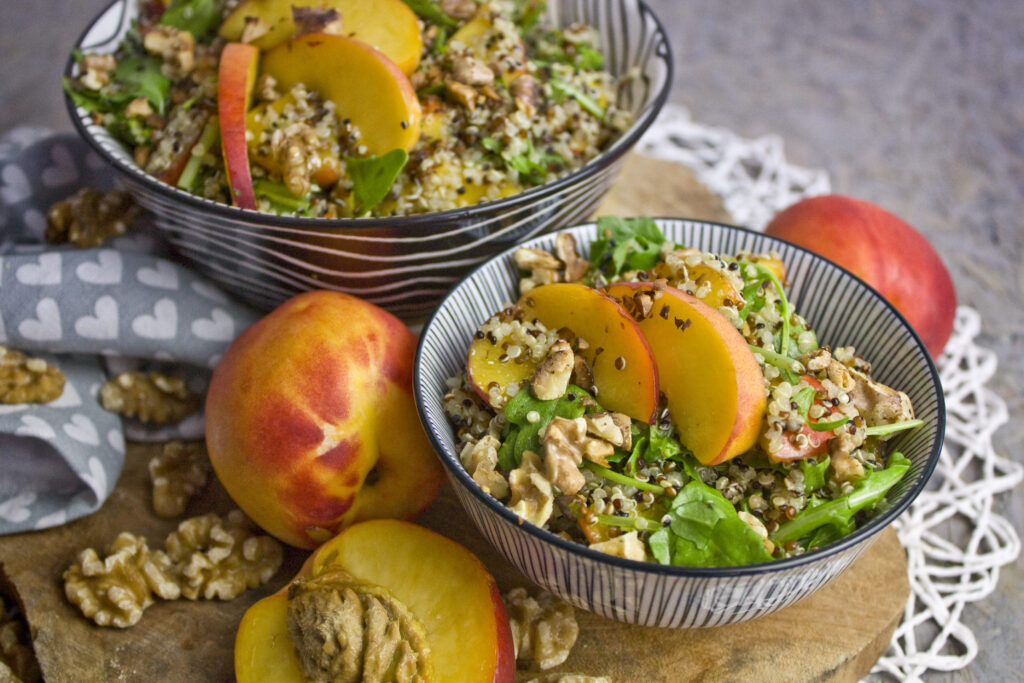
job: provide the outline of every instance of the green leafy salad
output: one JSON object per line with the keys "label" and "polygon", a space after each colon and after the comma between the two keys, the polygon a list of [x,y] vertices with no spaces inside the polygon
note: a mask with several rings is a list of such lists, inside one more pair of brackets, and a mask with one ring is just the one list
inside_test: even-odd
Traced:
{"label": "green leafy salad", "polygon": [[470,340],[465,370],[450,379],[443,406],[455,426],[463,465],[475,481],[524,520],[605,553],[636,560],[683,566],[738,566],[798,555],[845,536],[884,509],[886,494],[910,469],[910,460],[883,443],[892,435],[921,425],[906,394],[872,380],[870,363],[849,347],[820,347],[814,331],[785,298],[786,267],[775,254],[713,254],[667,242],[652,219],[600,218],[598,239],[589,246],[590,261],[581,258],[571,234],[558,235],[553,253],[521,247],[514,256],[521,270],[520,300],[484,321]]}

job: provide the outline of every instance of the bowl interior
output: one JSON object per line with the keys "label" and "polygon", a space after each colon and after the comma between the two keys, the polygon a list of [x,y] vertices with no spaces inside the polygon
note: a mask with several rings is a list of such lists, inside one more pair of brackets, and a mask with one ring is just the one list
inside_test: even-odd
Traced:
{"label": "bowl interior", "polygon": [[[872,363],[872,376],[879,381],[908,393],[924,426],[890,439],[888,448],[902,452],[913,463],[907,475],[888,492],[883,512],[851,534],[829,546],[801,556],[758,565],[733,568],[658,568],[658,571],[692,575],[761,573],[792,567],[854,546],[887,526],[919,493],[938,460],[945,423],[945,408],[937,371],[924,345],[898,312],[853,274],[800,247],[743,228],[679,219],[656,219],[666,239],[707,251],[731,255],[743,249],[755,252],[777,251],[786,263],[790,301],[817,332],[820,345],[851,346]],[[453,428],[445,416],[441,399],[447,388],[444,381],[464,368],[468,345],[477,327],[493,313],[515,301],[519,274],[509,250],[481,266],[453,289],[423,330],[416,364],[415,391],[421,418],[451,477],[494,512],[526,532],[573,552],[619,565],[651,569],[656,566],[612,557],[562,539],[528,523],[521,523],[513,512],[481,490],[466,473],[459,460]],[[596,225],[589,224],[569,229],[585,254],[596,235]],[[524,246],[552,250],[556,236],[546,235],[527,242]]]}
{"label": "bowl interior", "polygon": [[[631,72],[634,77],[623,81],[618,90],[618,104],[633,114],[633,123],[599,155],[580,168],[554,181],[505,198],[468,207],[427,214],[375,219],[328,219],[272,216],[225,205],[199,197],[161,182],[144,172],[135,162],[130,152],[102,126],[93,122],[90,114],[66,99],[72,122],[87,141],[120,171],[131,176],[133,187],[160,195],[160,201],[181,201],[196,209],[229,219],[243,217],[255,223],[321,230],[342,227],[350,230],[388,226],[403,226],[416,233],[421,233],[445,218],[462,219],[469,215],[488,215],[555,195],[604,168],[631,148],[653,121],[666,99],[672,79],[672,58],[664,28],[643,0],[555,0],[547,3],[547,15],[556,25],[567,26],[575,22],[589,23],[598,29],[600,47],[607,56],[605,68],[617,78]],[[114,51],[130,29],[139,12],[140,0],[114,0],[85,30],[75,46],[76,52],[105,53]],[[73,59],[69,58],[65,74],[70,77],[78,71]]]}

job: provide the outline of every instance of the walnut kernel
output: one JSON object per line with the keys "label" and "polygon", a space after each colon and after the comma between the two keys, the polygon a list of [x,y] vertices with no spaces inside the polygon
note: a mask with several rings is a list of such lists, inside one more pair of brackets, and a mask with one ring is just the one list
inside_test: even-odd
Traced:
{"label": "walnut kernel", "polygon": [[62,372],[39,358],[30,358],[18,351],[0,346],[0,404],[15,404],[35,402],[44,403],[57,399],[63,392],[66,380]]}
{"label": "walnut kernel", "polygon": [[517,661],[530,669],[549,669],[565,662],[579,634],[579,629],[572,606],[551,593],[540,591],[534,598],[525,588],[517,587],[503,595],[509,618]]}
{"label": "walnut kernel", "polygon": [[108,381],[100,390],[100,402],[105,409],[129,417],[134,417],[146,422],[162,424],[180,421],[197,410],[199,406],[199,398],[188,390],[183,379],[154,372],[125,372]]}
{"label": "walnut kernel", "polygon": [[116,190],[107,193],[91,188],[82,188],[70,196],[53,204],[47,212],[47,227],[44,235],[47,242],[57,244],[68,242],[80,248],[91,248],[99,246],[111,238],[124,234],[128,226],[141,211],[128,193]]}
{"label": "walnut kernel", "polygon": [[13,680],[33,683],[41,679],[41,672],[33,648],[28,626],[19,610],[12,603],[5,604],[4,598],[0,595],[0,681],[7,680],[5,674]]}
{"label": "walnut kernel", "polygon": [[151,459],[149,465],[149,471],[153,487],[153,507],[157,515],[166,518],[176,517],[184,513],[190,499],[205,487],[209,478],[211,467],[203,442],[190,442],[173,441],[164,445],[162,452]]}

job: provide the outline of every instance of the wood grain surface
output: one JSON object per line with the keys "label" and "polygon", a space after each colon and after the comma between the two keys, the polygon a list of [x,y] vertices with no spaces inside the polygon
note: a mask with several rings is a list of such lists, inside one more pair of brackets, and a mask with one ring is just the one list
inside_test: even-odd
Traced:
{"label": "wood grain surface", "polygon": [[[133,443],[128,445],[126,465],[114,492],[98,513],[58,528],[0,538],[0,581],[11,587],[27,617],[46,681],[224,681],[233,679],[232,649],[237,624],[249,605],[283,585],[299,567],[306,553],[287,550],[283,568],[269,584],[229,602],[159,602],[148,609],[138,625],[125,630],[93,626],[64,597],[61,576],[80,550],[91,546],[101,551],[121,530],[144,536],[156,547],[177,523],[157,518],[151,508],[147,463],[159,446]],[[885,650],[909,594],[906,559],[894,531],[888,529],[852,567],[821,591],[774,615],[737,625],[690,631],[629,626],[577,610],[581,634],[568,660],[554,671],[608,676],[614,681],[763,680],[860,680]],[[729,222],[723,206],[685,170],[671,163],[635,156],[627,160],[622,176],[598,212],[701,218]],[[448,487],[418,521],[471,548],[491,570],[503,590],[530,583],[494,551],[472,525]],[[234,506],[215,480],[186,512],[190,516],[211,511],[226,513]]]}

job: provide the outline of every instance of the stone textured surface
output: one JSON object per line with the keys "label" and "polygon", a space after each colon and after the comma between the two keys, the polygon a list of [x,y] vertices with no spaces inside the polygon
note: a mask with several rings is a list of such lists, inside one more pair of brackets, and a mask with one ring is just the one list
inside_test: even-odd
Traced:
{"label": "stone textured surface", "polygon": [[[874,201],[906,219],[931,239],[953,273],[960,301],[981,311],[985,333],[978,342],[998,352],[1001,373],[990,385],[1009,403],[1011,421],[996,434],[997,449],[1024,461],[1018,445],[1024,441],[1024,274],[1019,262],[1024,256],[1024,19],[1024,4],[1018,0],[869,1],[853,3],[820,3],[809,0],[687,2],[649,0],[673,35],[676,71],[672,100],[688,107],[697,121],[722,126],[749,137],[776,132],[785,140],[787,157],[795,164],[828,169],[835,191]],[[0,6],[0,132],[22,123],[70,129],[58,83],[69,47],[107,0],[5,0]],[[957,680],[1003,680],[1021,675],[1019,646],[1024,640],[1024,559],[1003,571],[998,594],[964,612],[982,647],[978,659]],[[1001,510],[1024,533],[1024,494],[1002,499]]]}

